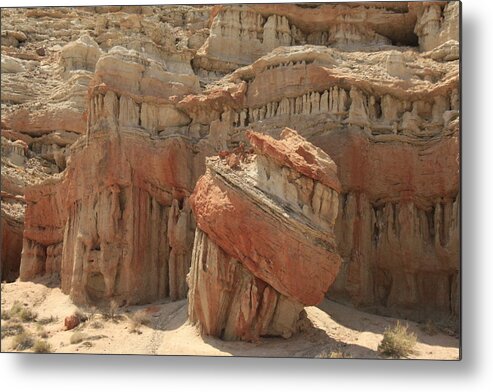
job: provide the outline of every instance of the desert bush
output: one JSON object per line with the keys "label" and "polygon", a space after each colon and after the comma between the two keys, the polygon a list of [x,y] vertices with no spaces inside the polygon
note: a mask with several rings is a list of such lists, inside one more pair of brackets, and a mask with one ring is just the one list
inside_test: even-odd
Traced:
{"label": "desert bush", "polygon": [[43,325],[47,325],[55,322],[58,321],[58,318],[53,316],[48,316],[50,317],[45,317],[37,320],[38,324]]}
{"label": "desert bush", "polygon": [[11,307],[10,311],[10,315],[11,317],[18,314],[23,309],[23,305],[18,301],[15,301]]}
{"label": "desert bush", "polygon": [[77,344],[87,339],[88,335],[84,333],[80,332],[74,332],[70,338],[70,343],[73,344]]}
{"label": "desert bush", "polygon": [[148,313],[145,312],[145,310],[140,310],[131,315],[131,319],[135,324],[142,325],[146,325],[150,324],[151,320]]}
{"label": "desert bush", "polygon": [[87,310],[88,316],[88,320],[94,320],[98,312],[98,310],[96,306],[92,306]]}
{"label": "desert bush", "polygon": [[403,325],[398,321],[394,327],[388,327],[383,334],[383,338],[378,347],[378,351],[384,355],[396,358],[406,357],[412,353],[416,342],[416,336],[413,332],[408,332],[408,325]]}
{"label": "desert bush", "polygon": [[351,358],[351,355],[340,350],[334,351],[326,350],[328,351],[323,351],[316,356],[315,358],[328,359],[340,359]]}
{"label": "desert bush", "polygon": [[47,331],[45,330],[43,326],[39,325],[37,325],[37,335],[42,338],[46,339],[49,336]]}
{"label": "desert bush", "polygon": [[104,327],[104,324],[100,321],[95,321],[90,324],[90,326],[94,329],[100,329]]}
{"label": "desert bush", "polygon": [[30,348],[34,345],[34,341],[32,337],[29,333],[25,332],[23,332],[15,336],[12,344],[12,348],[13,350],[22,351]]}
{"label": "desert bush", "polygon": [[111,320],[116,323],[117,322],[121,321],[124,317],[118,313],[119,306],[117,301],[113,299],[110,303],[103,316],[105,320]]}
{"label": "desert bush", "polygon": [[129,332],[134,333],[141,334],[140,327],[143,325],[148,325],[151,321],[151,320],[149,316],[145,311],[146,310],[139,310],[130,316],[130,319],[131,323]]}
{"label": "desert bush", "polygon": [[18,315],[23,322],[30,322],[36,320],[37,316],[37,313],[28,308],[23,308],[19,313]]}
{"label": "desert bush", "polygon": [[3,324],[1,328],[1,339],[4,339],[5,337],[18,335],[24,332],[24,327],[19,323],[18,323],[10,321],[8,322]]}
{"label": "desert bush", "polygon": [[86,321],[88,320],[88,316],[83,312],[79,309],[77,309],[74,313],[75,316],[79,319],[81,323]]}
{"label": "desert bush", "polygon": [[28,322],[33,321],[37,318],[37,313],[28,308],[24,307],[19,301],[15,301],[10,310],[4,314],[2,314],[2,319],[7,320],[15,318],[20,318],[24,322]]}
{"label": "desert bush", "polygon": [[50,353],[51,351],[51,346],[47,341],[43,340],[39,340],[35,342],[33,346],[33,351],[36,353]]}

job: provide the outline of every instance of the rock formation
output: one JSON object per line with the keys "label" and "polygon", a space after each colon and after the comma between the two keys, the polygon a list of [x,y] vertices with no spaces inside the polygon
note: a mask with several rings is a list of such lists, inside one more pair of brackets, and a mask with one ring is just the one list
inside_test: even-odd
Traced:
{"label": "rock formation", "polygon": [[194,237],[195,223],[187,199],[206,169],[206,158],[247,142],[246,129],[277,138],[286,126],[296,129],[304,139],[326,152],[337,165],[341,187],[334,239],[342,259],[341,269],[327,296],[385,313],[421,319],[459,317],[459,138],[460,112],[459,67],[459,2],[376,2],[333,4],[271,4],[204,6],[47,8],[2,10],[2,137],[2,148],[10,152],[2,160],[2,250],[2,264],[18,265],[20,256],[19,233],[24,228],[21,274],[25,280],[46,272],[61,272],[62,288],[81,301],[118,299],[129,302],[141,302],[169,296],[183,298],[187,290],[184,277],[190,264],[194,240],[220,247],[206,230]]}
{"label": "rock formation", "polygon": [[337,253],[333,230],[338,208],[338,191],[340,187],[335,164],[325,153],[307,142],[294,131],[286,127],[278,141],[258,133],[246,133],[255,154],[245,153],[240,146],[234,153],[224,153],[218,158],[208,158],[206,174],[200,178],[190,199],[197,225],[189,282],[189,318],[206,334],[230,340],[255,340],[264,335],[288,337],[297,330],[303,315],[303,305],[317,305],[323,298],[328,288],[334,281],[340,266],[340,259]]}
{"label": "rock formation", "polygon": [[187,141],[166,130],[166,126],[178,126],[182,121],[189,122],[187,115],[177,110],[169,101],[169,97],[189,94],[199,87],[195,76],[175,74],[163,70],[162,66],[140,56],[137,52],[115,47],[108,54],[102,55],[95,67],[95,75],[89,92],[88,129],[87,136],[73,145],[67,168],[60,176],[26,191],[27,211],[20,279],[28,280],[42,273],[61,273],[61,289],[79,303],[99,303],[113,299],[122,304],[145,303],[167,297],[178,299],[186,296],[185,277],[189,267],[193,229],[187,199],[191,189],[192,151]]}

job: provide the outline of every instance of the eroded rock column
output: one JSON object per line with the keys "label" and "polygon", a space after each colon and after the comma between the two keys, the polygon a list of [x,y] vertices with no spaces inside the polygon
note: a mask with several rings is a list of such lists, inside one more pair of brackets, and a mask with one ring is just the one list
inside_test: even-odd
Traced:
{"label": "eroded rock column", "polygon": [[248,138],[253,148],[249,153],[240,147],[234,152],[207,159],[207,172],[198,182],[190,200],[197,223],[197,228],[192,257],[192,266],[188,276],[189,292],[189,319],[198,325],[202,333],[230,340],[255,340],[262,336],[278,336],[289,337],[298,330],[304,317],[304,306],[317,305],[337,276],[341,261],[335,246],[333,229],[338,207],[338,193],[340,189],[336,166],[329,156],[309,143],[294,131],[287,128],[281,133],[280,141],[255,132],[248,132]]}

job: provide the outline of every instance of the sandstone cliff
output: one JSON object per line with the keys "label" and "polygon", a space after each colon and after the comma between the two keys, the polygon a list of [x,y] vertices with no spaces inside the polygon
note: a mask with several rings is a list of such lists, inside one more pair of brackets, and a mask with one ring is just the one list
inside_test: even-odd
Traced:
{"label": "sandstone cliff", "polygon": [[[61,272],[63,290],[82,300],[104,301],[114,297],[126,302],[143,302],[169,295],[177,299],[187,293],[184,278],[191,261],[195,224],[187,200],[200,176],[206,172],[205,158],[247,143],[247,128],[277,138],[286,126],[296,129],[302,137],[329,154],[337,166],[340,184],[335,240],[343,264],[328,296],[380,311],[419,319],[457,317],[459,308],[459,109],[459,2],[377,2],[369,3],[283,5],[277,4],[204,7],[113,7],[9,10],[2,12],[2,136],[19,145],[18,139],[28,145],[23,159],[16,151],[2,167],[2,207],[15,204],[16,220],[2,214],[2,235],[8,248],[9,265],[19,263],[19,238],[23,217],[23,197],[27,203],[21,273],[24,280],[45,272]],[[208,247],[217,246],[199,232],[195,239]],[[26,178],[30,165],[38,168],[19,186],[15,176]],[[24,186],[38,183],[48,176],[54,177],[25,191]],[[150,289],[137,289],[144,282]]]}

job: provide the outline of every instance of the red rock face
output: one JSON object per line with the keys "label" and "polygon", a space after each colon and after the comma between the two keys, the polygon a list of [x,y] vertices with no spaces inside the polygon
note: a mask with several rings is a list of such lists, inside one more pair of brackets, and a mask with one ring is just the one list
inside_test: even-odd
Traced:
{"label": "red rock face", "polygon": [[333,160],[325,161],[320,160],[320,150],[308,143],[295,132],[286,127],[281,134],[282,141],[278,141],[267,135],[251,132],[247,132],[247,137],[254,150],[263,155],[267,155],[272,159],[280,166],[286,166],[335,190],[340,191],[341,187],[337,174],[337,168]]}
{"label": "red rock face", "polygon": [[338,249],[345,259],[350,260],[341,271],[329,294],[333,298],[350,298],[361,306],[377,306],[400,315],[422,319],[447,317],[451,314],[458,315],[459,309],[458,261],[460,253],[459,242],[459,199],[457,193],[459,177],[459,145],[457,136],[444,138],[423,146],[405,145],[398,143],[371,143],[357,132],[353,132],[349,135],[344,131],[317,138],[312,141],[329,153],[337,163],[343,188],[336,230]]}
{"label": "red rock face", "polygon": [[[186,294],[185,276],[188,270],[191,249],[187,247],[187,236],[192,235],[189,209],[185,198],[188,186],[186,179],[190,177],[187,156],[191,151],[181,139],[171,139],[149,146],[145,140],[137,135],[118,138],[101,134],[97,143],[90,143],[73,154],[71,161],[61,181],[55,184],[40,185],[26,192],[27,209],[24,251],[21,270],[21,279],[28,280],[43,272],[61,273],[61,288],[79,303],[95,303],[112,298],[128,303],[144,303],[169,296],[182,299]],[[63,244],[63,250],[56,261],[49,261],[50,250],[59,244]],[[147,171],[141,164],[145,159],[150,163]],[[159,157],[161,162],[152,162]]]}
{"label": "red rock face", "polygon": [[[212,241],[222,248],[226,253],[239,260],[252,274],[269,283],[279,292],[307,305],[316,305],[321,301],[330,284],[334,281],[340,261],[335,251],[335,244],[328,239],[313,237],[312,241],[307,241],[306,234],[290,227],[288,218],[280,224],[280,216],[270,216],[264,213],[261,208],[238,191],[209,174],[205,174],[197,183],[191,202],[198,227],[209,235]],[[325,242],[323,247],[317,244],[317,240],[321,243]]]}
{"label": "red rock face", "polygon": [[[199,217],[199,228],[209,243],[228,251],[229,262],[247,271],[246,287],[257,287],[257,294],[266,292],[252,277],[267,284],[277,297],[316,302],[332,278],[319,257],[335,244],[344,262],[327,295],[396,315],[425,320],[459,315],[459,108],[459,3],[401,3],[328,4],[307,6],[266,4],[187,8],[191,23],[183,24],[183,8],[169,8],[169,23],[177,34],[168,34],[164,24],[150,27],[151,13],[130,18],[123,9],[95,26],[89,9],[65,29],[95,30],[55,52],[48,49],[44,60],[29,51],[43,34],[23,34],[20,57],[7,44],[2,72],[2,136],[16,143],[11,159],[24,163],[30,155],[42,155],[66,174],[26,190],[26,211],[21,277],[26,280],[43,273],[61,273],[63,290],[85,302],[89,294],[97,301],[112,298],[141,302],[168,295],[182,298],[186,292],[184,277],[190,261],[195,225],[186,200],[200,176],[206,172],[205,159],[223,151],[224,165],[209,162],[229,179],[241,181],[246,152],[236,147],[251,143],[264,169],[252,186],[284,200],[290,216],[305,217],[319,231],[332,234],[320,241],[331,245],[320,253],[300,232],[302,226],[282,228],[292,241],[277,252],[284,215],[261,215],[263,202],[249,202],[242,187],[226,183],[211,169],[197,185],[212,195],[196,201],[199,214],[218,223],[214,225]],[[24,183],[15,179],[16,168],[4,175],[6,165],[2,165],[2,190],[12,195],[24,195]],[[6,255],[13,261],[19,253],[19,235],[4,224],[3,240],[9,244]],[[289,145],[276,140],[287,125],[311,143],[311,147],[292,138]],[[313,285],[300,284],[282,268],[285,263],[313,277]],[[230,321],[239,328],[227,336],[245,335],[247,329],[266,331],[251,322]],[[320,162],[317,147],[329,154],[335,162]],[[202,276],[213,288],[224,276]],[[37,22],[30,16],[34,31],[43,27],[48,14]],[[293,261],[303,250],[314,260]],[[226,290],[227,303],[243,302]],[[86,129],[89,135],[68,149]],[[264,237],[273,238],[274,248],[265,245]],[[279,264],[266,262],[279,253]],[[275,323],[276,317],[264,316],[265,323]],[[262,254],[253,252],[259,242]],[[259,314],[258,307],[252,307],[251,314]]]}
{"label": "red rock face", "polygon": [[1,281],[11,282],[16,280],[19,275],[20,260],[22,249],[22,237],[23,227],[22,222],[17,222],[4,215],[3,210],[0,223],[1,227]]}
{"label": "red rock face", "polygon": [[270,286],[250,273],[241,263],[227,255],[224,251],[211,241],[205,233],[197,229],[195,237],[192,267],[188,276],[189,291],[189,319],[198,326],[203,334],[218,337],[227,340],[238,340],[257,341],[260,336],[273,336],[278,335],[287,338],[298,330],[304,318],[303,305],[282,295]]}
{"label": "red rock face", "polygon": [[[251,132],[249,137],[259,156],[242,153],[238,164],[232,167],[227,163],[230,157],[209,159],[207,173],[200,178],[190,199],[198,228],[190,277],[190,319],[199,324],[205,333],[223,337],[223,327],[229,328],[224,338],[252,339],[266,333],[266,329],[258,326],[277,322],[264,315],[275,315],[276,303],[290,303],[286,315],[298,320],[303,305],[316,305],[321,301],[338,273],[341,261],[336,249],[332,228],[336,216],[327,217],[320,210],[337,209],[337,195],[334,188],[326,187],[327,183],[339,186],[336,166],[326,154],[312,146],[291,129],[285,129],[279,142],[267,136]],[[223,319],[224,308],[236,308],[250,292],[255,293],[256,303],[248,312],[252,319]],[[304,205],[302,184],[311,190],[311,199]],[[310,220],[310,213],[320,213],[319,220]],[[289,334],[294,332],[296,322],[290,322]],[[318,190],[321,186],[326,190],[326,197]],[[265,182],[264,173],[268,173],[269,183]],[[261,314],[259,324],[254,323],[258,318],[255,314]],[[283,191],[291,186],[294,193]],[[328,202],[331,206],[321,207],[323,202]],[[229,282],[225,287],[222,277]]]}

